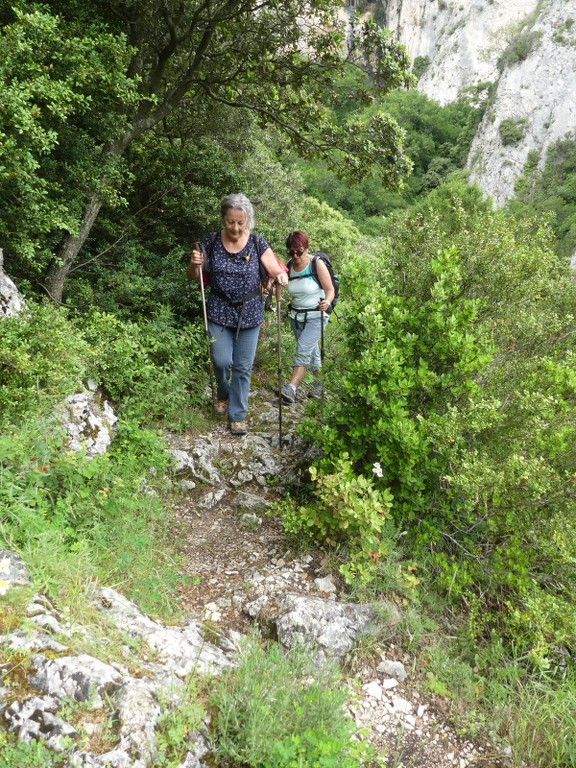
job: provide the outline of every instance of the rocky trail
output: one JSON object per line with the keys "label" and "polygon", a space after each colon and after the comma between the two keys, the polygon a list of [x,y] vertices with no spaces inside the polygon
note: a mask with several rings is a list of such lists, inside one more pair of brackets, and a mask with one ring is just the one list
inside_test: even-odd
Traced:
{"label": "rocky trail", "polygon": [[[184,457],[192,455],[196,478],[203,474],[207,481],[181,480],[184,493],[175,509],[181,549],[190,583],[180,591],[185,610],[199,622],[207,622],[231,639],[246,633],[255,622],[264,627],[273,619],[286,595],[299,595],[325,606],[347,605],[342,585],[321,552],[291,550],[278,521],[265,513],[269,503],[282,496],[301,457],[294,429],[306,406],[302,398],[291,408],[283,408],[283,451],[278,451],[278,412],[267,391],[255,390],[251,404],[249,435],[239,438],[228,434],[225,420],[220,420],[208,434],[194,438],[179,438],[174,446],[182,477],[186,470]],[[360,695],[350,709],[357,722],[368,731],[370,740],[386,753],[385,765],[399,768],[471,768],[475,767],[506,768],[510,760],[493,746],[461,739],[447,718],[447,705],[441,698],[430,695],[421,685],[417,659],[410,658],[395,641],[393,628],[387,627],[386,640],[371,653],[369,659],[353,660],[353,653],[344,654],[351,670],[349,684]],[[299,630],[307,622],[299,616]]]}
{"label": "rocky trail", "polygon": [[[356,604],[346,592],[332,561],[325,553],[296,546],[284,533],[270,506],[298,483],[298,469],[311,463],[294,431],[306,408],[303,400],[284,410],[282,451],[279,447],[278,410],[269,390],[254,387],[248,434],[239,438],[228,433],[225,420],[213,419],[204,435],[166,435],[173,466],[174,503],[166,512],[166,527],[181,555],[182,583],[179,594],[185,618],[178,624],[165,625],[143,614],[137,606],[114,589],[88,584],[85,597],[100,618],[84,623],[37,593],[26,606],[26,622],[0,636],[4,662],[0,664],[0,716],[4,727],[20,741],[42,738],[48,749],[66,756],[65,765],[74,768],[154,768],[158,763],[158,729],[167,706],[177,709],[186,699],[190,677],[208,672],[216,674],[235,663],[241,639],[254,630],[288,648],[301,640],[314,647],[318,660],[329,656],[342,664],[350,714],[374,746],[385,754],[386,768],[509,768],[511,759],[493,745],[463,740],[450,720],[447,702],[425,690],[422,662],[402,649],[402,610],[383,596],[377,606]],[[209,732],[203,724],[177,768],[206,768],[214,765]],[[0,550],[3,577],[8,587],[31,584],[24,562],[13,552]],[[26,762],[8,768],[25,768]]]}

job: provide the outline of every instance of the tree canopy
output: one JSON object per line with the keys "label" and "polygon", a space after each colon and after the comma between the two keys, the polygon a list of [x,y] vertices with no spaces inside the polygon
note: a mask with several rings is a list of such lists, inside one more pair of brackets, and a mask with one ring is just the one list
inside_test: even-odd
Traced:
{"label": "tree canopy", "polygon": [[[242,122],[247,119],[279,128],[302,156],[322,156],[345,177],[356,180],[376,168],[388,186],[395,188],[410,166],[402,148],[402,133],[395,121],[381,111],[366,121],[353,114],[338,122],[326,107],[346,59],[368,75],[356,94],[358,101],[411,83],[406,53],[390,34],[370,22],[353,25],[346,43],[335,0],[228,0],[183,2],[179,0],[113,0],[98,3],[61,0],[57,3],[17,0],[4,12],[0,48],[6,55],[0,69],[1,81],[15,86],[4,90],[7,116],[0,124],[6,148],[15,147],[10,167],[3,161],[0,192],[3,198],[13,199],[9,188],[17,175],[19,199],[35,198],[37,215],[19,242],[13,242],[5,222],[0,226],[8,257],[33,264],[38,272],[46,268],[46,290],[60,300],[66,280],[104,205],[121,205],[131,169],[125,158],[126,149],[152,129],[165,133],[175,142],[184,124],[199,136],[223,107],[238,114],[231,129],[237,142],[242,143]],[[23,97],[26,119],[18,117],[18,103]]]}

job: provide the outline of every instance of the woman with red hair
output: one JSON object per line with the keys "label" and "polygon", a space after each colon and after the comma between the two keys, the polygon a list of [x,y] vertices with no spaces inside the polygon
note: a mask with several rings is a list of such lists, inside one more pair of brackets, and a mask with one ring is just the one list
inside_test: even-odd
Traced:
{"label": "woman with red hair", "polygon": [[315,376],[316,380],[308,392],[308,397],[321,397],[322,387],[319,375],[321,364],[319,344],[323,328],[328,321],[328,311],[334,298],[334,289],[328,268],[319,257],[315,262],[315,274],[312,269],[309,239],[305,232],[297,230],[290,233],[286,241],[290,267],[288,285],[291,300],[289,313],[292,330],[298,343],[294,357],[291,381],[282,385],[281,392],[282,399],[285,404],[291,404],[295,402],[297,390],[308,370]]}

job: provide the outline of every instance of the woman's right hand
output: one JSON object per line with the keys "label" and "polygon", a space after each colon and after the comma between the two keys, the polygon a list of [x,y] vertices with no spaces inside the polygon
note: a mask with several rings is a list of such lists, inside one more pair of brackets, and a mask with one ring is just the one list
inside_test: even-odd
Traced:
{"label": "woman's right hand", "polygon": [[196,267],[202,267],[204,263],[204,257],[202,251],[196,248],[195,247],[191,254],[190,258],[190,262],[191,266]]}

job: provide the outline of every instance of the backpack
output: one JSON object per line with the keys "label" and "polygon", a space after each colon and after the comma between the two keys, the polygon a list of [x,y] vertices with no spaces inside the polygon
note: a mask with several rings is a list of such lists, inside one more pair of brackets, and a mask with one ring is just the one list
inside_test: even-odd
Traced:
{"label": "backpack", "polygon": [[[334,269],[329,256],[323,252],[316,252],[311,255],[310,262],[311,274],[321,288],[322,287],[317,272],[317,263],[318,259],[322,260],[327,267],[332,283],[334,290],[334,297],[330,307],[327,311],[327,315],[331,313],[338,302],[340,289],[340,280],[339,276],[335,274]],[[292,258],[287,263],[288,273],[292,267]],[[299,279],[297,278],[288,278],[291,279]]]}

